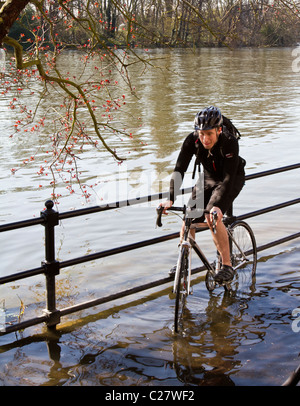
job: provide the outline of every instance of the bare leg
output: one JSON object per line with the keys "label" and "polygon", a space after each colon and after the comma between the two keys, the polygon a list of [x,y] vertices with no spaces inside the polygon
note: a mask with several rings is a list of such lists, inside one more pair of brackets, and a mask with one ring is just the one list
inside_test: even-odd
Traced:
{"label": "bare leg", "polygon": [[[222,264],[225,265],[232,266],[231,261],[230,253],[229,242],[227,231],[225,225],[220,221],[217,226],[216,231],[216,235],[213,231],[211,227],[211,229],[213,240],[217,249],[221,256]],[[210,224],[208,223],[200,223],[194,224],[194,228],[190,228],[190,234],[191,238],[195,239],[195,228],[207,227]],[[183,221],[180,236],[180,242],[182,242],[185,225]]]}
{"label": "bare leg", "polygon": [[215,235],[211,229],[214,242],[221,256],[223,266],[224,265],[232,266],[231,265],[230,250],[229,245],[229,241],[227,231],[225,225],[220,221],[217,226],[216,229],[216,233]]}

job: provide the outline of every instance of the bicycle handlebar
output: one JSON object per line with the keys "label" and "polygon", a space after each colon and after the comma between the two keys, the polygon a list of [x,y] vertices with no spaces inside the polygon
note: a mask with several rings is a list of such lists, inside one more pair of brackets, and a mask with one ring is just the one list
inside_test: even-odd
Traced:
{"label": "bicycle handlebar", "polygon": [[[162,227],[162,220],[161,222],[162,215],[164,208],[161,206],[160,206],[155,210],[157,211],[157,215],[156,224],[158,227]],[[216,233],[216,224],[218,217],[217,211],[212,213],[213,217],[212,225],[213,227],[213,232]],[[180,207],[171,206],[168,210],[175,211],[180,211],[184,213],[186,212],[186,206]],[[211,213],[207,210],[204,210],[205,215]]]}
{"label": "bicycle handlebar", "polygon": [[161,206],[156,209],[157,213],[157,217],[156,224],[158,227],[162,227],[162,224],[161,219],[163,211],[163,207]]}
{"label": "bicycle handlebar", "polygon": [[[157,217],[156,224],[158,227],[162,227],[162,224],[161,219],[164,208],[162,206],[160,206],[156,208],[157,213]],[[184,213],[185,213],[186,209],[186,206],[181,207],[177,207],[173,206],[166,210],[176,211],[180,211]]]}

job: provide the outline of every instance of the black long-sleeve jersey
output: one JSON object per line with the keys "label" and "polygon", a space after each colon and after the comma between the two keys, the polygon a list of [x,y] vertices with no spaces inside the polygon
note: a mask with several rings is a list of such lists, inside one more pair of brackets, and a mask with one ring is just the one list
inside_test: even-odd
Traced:
{"label": "black long-sleeve jersey", "polygon": [[[204,169],[204,182],[205,188],[212,188],[218,184],[218,192],[214,197],[214,205],[222,208],[222,204],[231,193],[237,179],[242,181],[245,176],[244,168],[245,164],[245,160],[239,156],[239,146],[238,141],[235,137],[223,132],[220,134],[217,142],[210,151],[204,148],[196,132],[194,132],[187,136],[183,144],[177,160],[170,184],[170,200],[174,202],[179,191],[186,171],[194,155],[196,155],[196,163],[199,164],[201,163]],[[178,173],[180,176],[180,180],[178,183]]]}

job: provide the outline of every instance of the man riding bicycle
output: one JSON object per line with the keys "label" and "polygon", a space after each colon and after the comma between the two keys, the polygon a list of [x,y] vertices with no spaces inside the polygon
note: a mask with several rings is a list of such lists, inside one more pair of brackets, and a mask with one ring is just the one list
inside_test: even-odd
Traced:
{"label": "man riding bicycle", "polygon": [[[222,262],[222,268],[215,277],[217,283],[230,282],[234,276],[234,272],[231,261],[229,243],[227,232],[222,220],[223,215],[231,206],[234,200],[238,195],[243,187],[245,182],[245,160],[239,156],[239,147],[237,138],[229,132],[223,122],[223,117],[220,110],[214,106],[210,106],[197,114],[194,121],[195,131],[188,135],[183,144],[177,160],[170,184],[170,199],[160,205],[163,207],[163,213],[172,206],[178,193],[186,171],[193,156],[196,155],[196,164],[202,164],[204,171],[204,197],[200,180],[200,176],[195,186],[190,201],[197,202],[198,196],[202,193],[204,208],[206,213],[193,220],[195,227],[202,227],[205,220],[212,232],[212,215],[215,211],[218,216],[216,226],[216,230],[212,234],[214,242],[221,256]],[[195,238],[195,228],[191,232],[193,238]]]}

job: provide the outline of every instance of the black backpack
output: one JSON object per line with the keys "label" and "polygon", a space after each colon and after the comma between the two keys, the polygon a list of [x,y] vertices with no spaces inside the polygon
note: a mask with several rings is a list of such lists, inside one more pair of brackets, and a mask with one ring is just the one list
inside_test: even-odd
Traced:
{"label": "black backpack", "polygon": [[239,131],[233,124],[230,119],[229,119],[223,115],[223,132],[226,134],[234,136],[237,140],[238,139],[242,136],[241,135]]}

